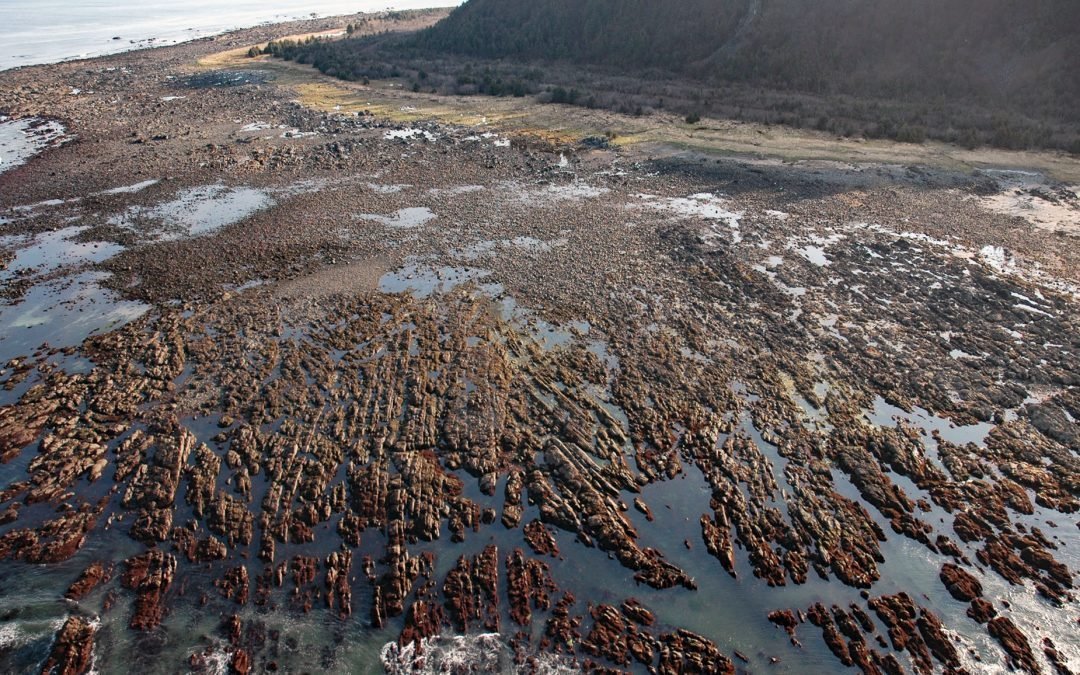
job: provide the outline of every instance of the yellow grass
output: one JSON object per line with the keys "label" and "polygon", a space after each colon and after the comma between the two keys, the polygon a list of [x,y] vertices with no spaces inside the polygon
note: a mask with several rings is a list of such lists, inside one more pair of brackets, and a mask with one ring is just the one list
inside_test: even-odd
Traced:
{"label": "yellow grass", "polygon": [[[447,96],[406,91],[400,82],[377,81],[367,85],[345,82],[322,75],[314,68],[265,56],[247,57],[249,46],[209,55],[196,62],[199,70],[256,68],[273,72],[275,84],[290,89],[301,104],[324,112],[366,112],[394,122],[411,123],[430,120],[507,134],[538,138],[555,145],[572,144],[586,137],[613,134],[615,145],[660,154],[674,150],[702,152],[719,155],[747,155],[792,161],[819,160],[853,163],[915,164],[965,171],[989,167],[1039,170],[1068,183],[1080,183],[1080,162],[1066,154],[1044,151],[969,150],[940,143],[906,144],[883,140],[846,139],[815,131],[708,118],[693,127],[677,116],[664,113],[641,117],[561,105],[541,105],[529,98],[507,98]],[[290,36],[286,39],[304,39],[310,35],[329,35],[325,33]]]}

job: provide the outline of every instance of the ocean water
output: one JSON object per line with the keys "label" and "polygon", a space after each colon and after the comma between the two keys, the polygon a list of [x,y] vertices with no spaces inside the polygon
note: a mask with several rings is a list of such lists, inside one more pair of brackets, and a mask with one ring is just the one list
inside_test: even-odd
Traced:
{"label": "ocean water", "polygon": [[278,22],[303,18],[395,9],[413,9],[461,4],[459,0],[315,0],[308,2],[284,0],[188,0],[184,2],[152,0],[0,0],[0,70],[22,66],[97,56],[150,46],[172,44],[268,22]]}

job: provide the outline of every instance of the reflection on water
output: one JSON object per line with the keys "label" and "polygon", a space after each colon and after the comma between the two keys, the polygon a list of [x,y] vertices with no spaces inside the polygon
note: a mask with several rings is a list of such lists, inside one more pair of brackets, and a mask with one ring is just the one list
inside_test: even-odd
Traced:
{"label": "reflection on water", "polygon": [[[472,267],[454,267],[444,266],[430,267],[419,264],[411,264],[382,276],[379,283],[379,290],[385,293],[401,293],[408,292],[419,298],[425,298],[437,293],[447,293],[457,287],[470,282],[475,282],[491,275],[491,271]],[[501,292],[501,286],[494,284],[481,284],[480,288],[495,296]]]}
{"label": "reflection on water", "polygon": [[[0,240],[0,245],[16,249],[13,258],[0,273],[0,281],[10,282],[16,279],[26,279],[35,283],[8,305],[0,306],[0,362],[32,353],[45,343],[52,347],[66,347],[80,344],[89,335],[119,327],[143,315],[150,308],[142,303],[124,300],[111,290],[102,288],[101,282],[110,276],[106,272],[82,271],[88,266],[106,261],[122,251],[123,247],[111,242],[77,241],[78,236],[89,228],[82,226],[73,226],[31,237],[9,236]],[[70,270],[64,277],[53,274]]]}
{"label": "reflection on water", "polygon": [[151,207],[132,206],[123,214],[110,219],[111,224],[130,229],[156,240],[166,241],[188,236],[196,236],[208,234],[227,225],[239,222],[250,216],[275,204],[271,196],[265,191],[249,187],[229,187],[219,184],[215,184],[181,191],[174,200]]}
{"label": "reflection on water", "polygon": [[17,247],[14,258],[0,273],[0,280],[6,281],[17,275],[32,272],[42,274],[63,267],[99,263],[109,259],[123,250],[122,246],[109,242],[83,242],[75,241],[76,237],[89,228],[82,226],[74,226],[58,230],[39,234],[28,241],[23,237],[12,236],[0,238],[0,246],[9,247]]}
{"label": "reflection on water", "polygon": [[0,115],[0,174],[23,164],[47,147],[61,143],[65,133],[64,127],[60,122],[38,118],[27,118],[16,120],[10,120],[6,117]]}
{"label": "reflection on water", "polygon": [[41,283],[30,288],[16,305],[0,306],[0,362],[31,353],[46,342],[52,347],[64,347],[78,345],[89,335],[115,329],[143,315],[150,307],[140,302],[123,300],[115,292],[101,287],[100,283],[110,275],[102,272],[85,272]]}
{"label": "reflection on water", "polygon": [[436,218],[436,214],[426,207],[414,207],[401,209],[389,215],[363,214],[357,215],[358,219],[377,222],[389,227],[405,229],[418,227]]}
{"label": "reflection on water", "polygon": [[895,427],[898,420],[923,429],[929,434],[936,431],[945,440],[956,445],[965,445],[970,442],[984,447],[986,437],[995,428],[993,424],[980,422],[975,424],[958,426],[947,419],[935,415],[926,410],[916,406],[910,414],[902,409],[887,403],[882,397],[876,397],[873,408],[866,413],[866,417],[875,425],[883,427]]}

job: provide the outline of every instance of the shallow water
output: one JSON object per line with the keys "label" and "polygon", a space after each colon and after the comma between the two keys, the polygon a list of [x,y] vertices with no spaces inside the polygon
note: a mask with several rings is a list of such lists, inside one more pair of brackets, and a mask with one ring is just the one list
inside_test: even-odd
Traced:
{"label": "shallow water", "polygon": [[6,0],[3,6],[5,19],[0,26],[0,70],[21,66],[95,56],[151,46],[177,43],[261,23],[307,18],[316,13],[322,16],[396,9],[412,9],[461,4],[453,0],[317,0],[301,5],[283,0],[197,0],[182,3],[168,2],[163,0],[107,2],[103,0],[88,0],[74,4],[63,0]]}
{"label": "shallow water", "polygon": [[179,81],[182,86],[196,89],[240,86],[265,83],[271,76],[270,71],[260,70],[220,70],[204,73],[194,74]]}
{"label": "shallow water", "polygon": [[403,140],[415,138],[421,138],[427,141],[435,141],[439,137],[429,131],[415,128],[407,128],[396,130],[390,130],[384,133],[385,140]]}
{"label": "shallow water", "polygon": [[47,147],[62,141],[65,133],[64,125],[56,121],[48,121],[37,118],[26,118],[12,121],[0,115],[0,174],[24,164]]}
{"label": "shallow water", "polygon": [[29,279],[35,283],[9,304],[0,306],[0,362],[31,353],[46,342],[53,347],[65,347],[77,345],[90,335],[119,327],[144,314],[150,307],[139,302],[125,301],[112,291],[101,287],[101,282],[109,277],[109,273],[85,270],[90,266],[107,260],[124,249],[112,242],[75,241],[87,227],[73,226],[31,237],[8,236],[0,244],[16,252],[5,269],[0,270],[0,282],[10,283],[17,279]]}
{"label": "shallow water", "polygon": [[827,258],[823,247],[817,246],[805,246],[799,250],[799,253],[811,263],[816,266],[821,267],[828,266],[830,263]]}
{"label": "shallow water", "polygon": [[610,192],[608,188],[595,186],[580,180],[565,184],[552,184],[533,186],[529,186],[516,182],[506,182],[501,185],[502,189],[511,194],[513,198],[523,203],[538,206],[552,204],[557,205],[564,202],[598,198]]}
{"label": "shallow water", "polygon": [[150,179],[135,184],[108,189],[98,194],[108,195],[123,194],[130,194],[139,192],[160,182],[158,179]]}
{"label": "shallow water", "polygon": [[[399,293],[408,292],[419,298],[425,298],[437,293],[446,293],[461,285],[471,282],[476,282],[491,275],[491,271],[472,267],[425,266],[421,263],[415,263],[381,276],[378,289],[385,293]],[[494,285],[481,285],[481,289],[486,289],[494,295],[502,290]]]}
{"label": "shallow water", "polygon": [[357,219],[377,222],[389,227],[405,229],[415,228],[423,225],[436,218],[436,214],[430,209],[425,207],[414,207],[401,209],[389,215],[365,214],[358,215]]}
{"label": "shallow water", "polygon": [[17,249],[13,260],[0,273],[0,280],[6,280],[32,271],[41,274],[63,267],[99,263],[109,259],[123,250],[122,246],[109,242],[85,242],[75,241],[76,237],[88,228],[84,226],[73,226],[66,228],[37,235],[31,239],[16,237],[6,237],[0,242],[0,246]]}
{"label": "shallow water", "polygon": [[209,234],[225,226],[239,222],[250,216],[275,204],[274,200],[268,192],[250,187],[228,187],[221,184],[215,184],[181,191],[173,200],[152,207],[132,206],[124,214],[110,218],[110,223],[133,230],[142,235],[158,241],[169,240],[187,236],[197,236]]}
{"label": "shallow water", "polygon": [[30,288],[18,303],[0,307],[0,362],[31,353],[45,343],[52,347],[77,346],[90,335],[109,331],[137,319],[149,310],[149,306],[139,302],[123,300],[112,291],[101,287],[100,283],[108,277],[108,273],[91,271],[40,283]]}

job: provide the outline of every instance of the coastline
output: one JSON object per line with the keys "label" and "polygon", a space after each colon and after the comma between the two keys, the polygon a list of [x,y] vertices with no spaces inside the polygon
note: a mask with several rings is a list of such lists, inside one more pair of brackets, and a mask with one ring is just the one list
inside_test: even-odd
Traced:
{"label": "coastline", "polygon": [[[79,16],[79,8],[51,7],[48,0],[31,7],[10,6],[7,29],[0,29],[0,71],[18,68],[85,60],[143,49],[175,45],[257,27],[267,27],[314,19],[329,20],[393,10],[426,9],[443,6],[426,0],[409,0],[394,3],[368,0],[366,8],[336,0],[325,0],[307,8],[302,15],[284,6],[278,7],[264,3],[233,3],[224,18],[220,9],[210,2],[205,5],[185,5],[185,12],[178,12],[168,4],[150,2],[137,8],[137,20],[125,12],[123,5],[85,10],[86,16]],[[454,6],[454,0],[444,0],[446,6]]]}
{"label": "coastline", "polygon": [[[985,176],[913,148],[899,163],[831,155],[785,157],[799,141],[734,153],[756,129],[718,124],[706,147],[669,141],[690,134],[665,118],[646,139],[596,147],[605,126],[642,124],[628,117],[486,99],[446,100],[405,91],[400,82],[342,83],[303,67],[242,54],[272,38],[341,29],[346,16],[253,27],[179,45],[0,72],[9,115],[62,121],[67,141],[0,175],[0,227],[10,324],[50,345],[0,343],[0,457],[0,609],[33,636],[0,653],[4,663],[37,668],[65,634],[91,650],[97,669],[322,668],[369,672],[442,642],[449,660],[498,643],[503,661],[637,668],[703,663],[783,673],[833,672],[844,657],[904,661],[923,655],[890,649],[884,636],[902,635],[937,664],[976,670],[1026,655],[1049,671],[1048,639],[1072,665],[1080,658],[1061,613],[1074,608],[1056,563],[1078,570],[1068,412],[1075,409],[1075,360],[1055,345],[1075,344],[1080,258],[1073,233],[1031,223],[1011,198],[1035,201],[1058,181]],[[34,321],[70,322],[61,303],[75,315],[118,306],[132,312],[75,340]],[[966,581],[964,593],[993,603],[1001,643],[942,580]]]}

